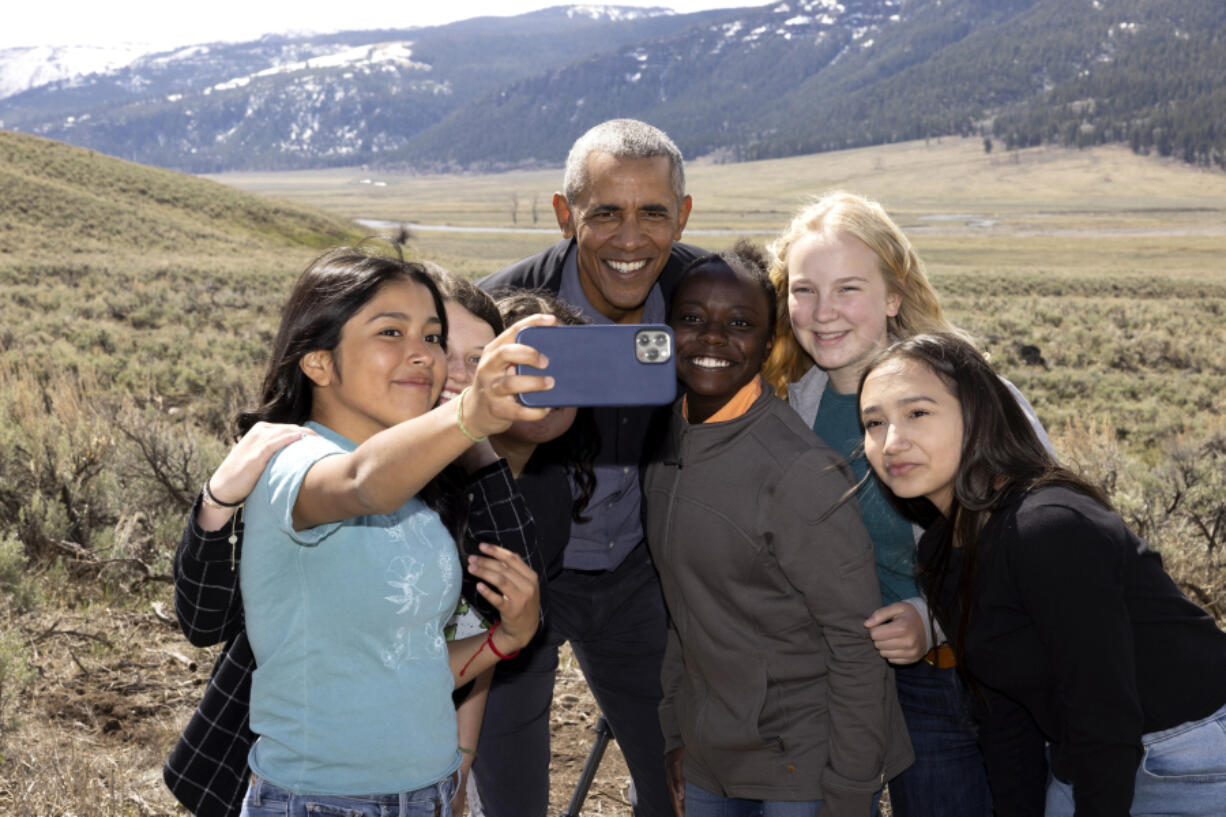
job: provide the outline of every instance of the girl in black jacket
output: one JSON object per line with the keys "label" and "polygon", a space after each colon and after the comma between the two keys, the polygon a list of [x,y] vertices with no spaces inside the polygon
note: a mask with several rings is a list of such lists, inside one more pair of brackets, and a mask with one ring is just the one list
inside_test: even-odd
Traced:
{"label": "girl in black jacket", "polygon": [[920,335],[891,346],[870,363],[860,381],[859,401],[866,453],[876,475],[915,520],[930,524],[920,544],[921,582],[945,632],[951,635],[959,666],[977,694],[983,748],[997,817],[1026,816],[1222,815],[1226,804],[1226,636],[1208,615],[1183,596],[1144,542],[1128,529],[1100,490],[1057,464],[1038,439],[1016,401],[980,354],[963,340],[948,335]]}

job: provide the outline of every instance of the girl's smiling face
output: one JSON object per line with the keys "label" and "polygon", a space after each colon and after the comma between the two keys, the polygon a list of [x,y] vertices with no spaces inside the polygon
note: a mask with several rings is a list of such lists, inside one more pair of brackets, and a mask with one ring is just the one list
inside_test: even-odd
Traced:
{"label": "girl's smiling face", "polygon": [[960,465],[963,437],[962,404],[942,379],[925,363],[896,357],[873,369],[864,381],[859,400],[861,420],[865,430],[864,445],[866,456],[877,476],[897,496],[903,498],[928,498],[943,515],[948,515],[953,500],[955,479]]}
{"label": "girl's smiling face", "polygon": [[861,371],[873,354],[886,343],[888,319],[898,314],[902,298],[896,293],[890,292],[875,253],[859,239],[842,233],[823,232],[807,234],[792,246],[787,257],[788,291],[788,312],[797,342],[819,367],[826,371],[835,390],[844,394],[854,393]]}
{"label": "girl's smiling face", "polygon": [[447,376],[447,363],[443,345],[443,327],[430,292],[423,284],[408,280],[395,280],[382,285],[373,297],[344,323],[336,349],[311,351],[302,358],[301,367],[314,384],[311,418],[358,443],[399,422],[423,415],[435,405]]}
{"label": "girl's smiling face", "polygon": [[758,374],[771,348],[769,302],[759,285],[720,262],[712,262],[690,272],[677,287],[673,298],[670,324],[676,337],[677,353],[677,374],[687,393],[687,406],[693,422],[700,422],[717,411]]}
{"label": "girl's smiling face", "polygon": [[447,355],[447,372],[446,381],[440,397],[440,402],[446,402],[455,397],[474,380],[477,367],[485,347],[495,339],[495,332],[490,325],[456,302],[451,300],[444,302],[448,324]]}

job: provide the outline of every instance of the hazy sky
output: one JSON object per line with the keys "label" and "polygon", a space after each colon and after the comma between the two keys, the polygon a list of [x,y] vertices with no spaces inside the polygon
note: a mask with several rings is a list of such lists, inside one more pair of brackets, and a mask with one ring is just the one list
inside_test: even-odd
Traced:
{"label": "hazy sky", "polygon": [[[185,44],[222,40],[237,41],[253,39],[263,34],[302,31],[326,32],[349,29],[432,25],[483,15],[510,15],[563,3],[559,0],[454,0],[442,3],[435,0],[366,0],[356,3],[302,0],[211,0],[180,2],[165,0],[15,0],[7,4],[0,27],[0,47],[74,44],[113,45],[124,43],[147,43],[167,48]],[[725,0],[675,0],[671,2],[647,2],[643,0],[621,0],[610,5],[666,7],[685,12],[711,8],[760,5],[754,2],[729,2]]]}

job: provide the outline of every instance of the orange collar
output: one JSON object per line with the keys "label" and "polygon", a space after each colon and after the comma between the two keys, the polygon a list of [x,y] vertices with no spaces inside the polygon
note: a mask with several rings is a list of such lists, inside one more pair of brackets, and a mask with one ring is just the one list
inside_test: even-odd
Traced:
{"label": "orange collar", "polygon": [[[743,415],[761,395],[763,389],[760,376],[756,376],[744,386],[723,406],[703,423],[725,422],[734,419]],[[682,398],[682,416],[688,421],[688,395]]]}

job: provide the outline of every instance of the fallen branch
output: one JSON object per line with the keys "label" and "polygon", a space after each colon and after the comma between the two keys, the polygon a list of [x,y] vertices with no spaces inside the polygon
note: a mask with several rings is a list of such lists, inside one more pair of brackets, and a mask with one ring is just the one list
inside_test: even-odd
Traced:
{"label": "fallen branch", "polygon": [[153,601],[150,606],[156,618],[160,621],[164,623],[177,626],[177,620],[166,613],[164,604],[159,601]]}
{"label": "fallen branch", "polygon": [[179,652],[168,649],[165,649],[161,651],[191,671],[195,671],[197,667],[197,663]]}
{"label": "fallen branch", "polygon": [[134,566],[139,569],[141,575],[136,578],[134,585],[149,582],[173,583],[174,579],[172,575],[163,573],[155,573],[147,563],[137,557],[120,557],[105,559],[100,558],[93,552],[78,543],[66,540],[51,540],[50,544],[57,550],[72,557],[77,561],[82,563],[99,571],[110,565],[123,564]]}
{"label": "fallen branch", "polygon": [[33,641],[38,642],[44,640],[52,636],[73,636],[97,641],[109,647],[113,646],[112,642],[104,636],[87,632],[75,630],[66,630],[56,629],[57,622],[53,626],[41,634]]}

